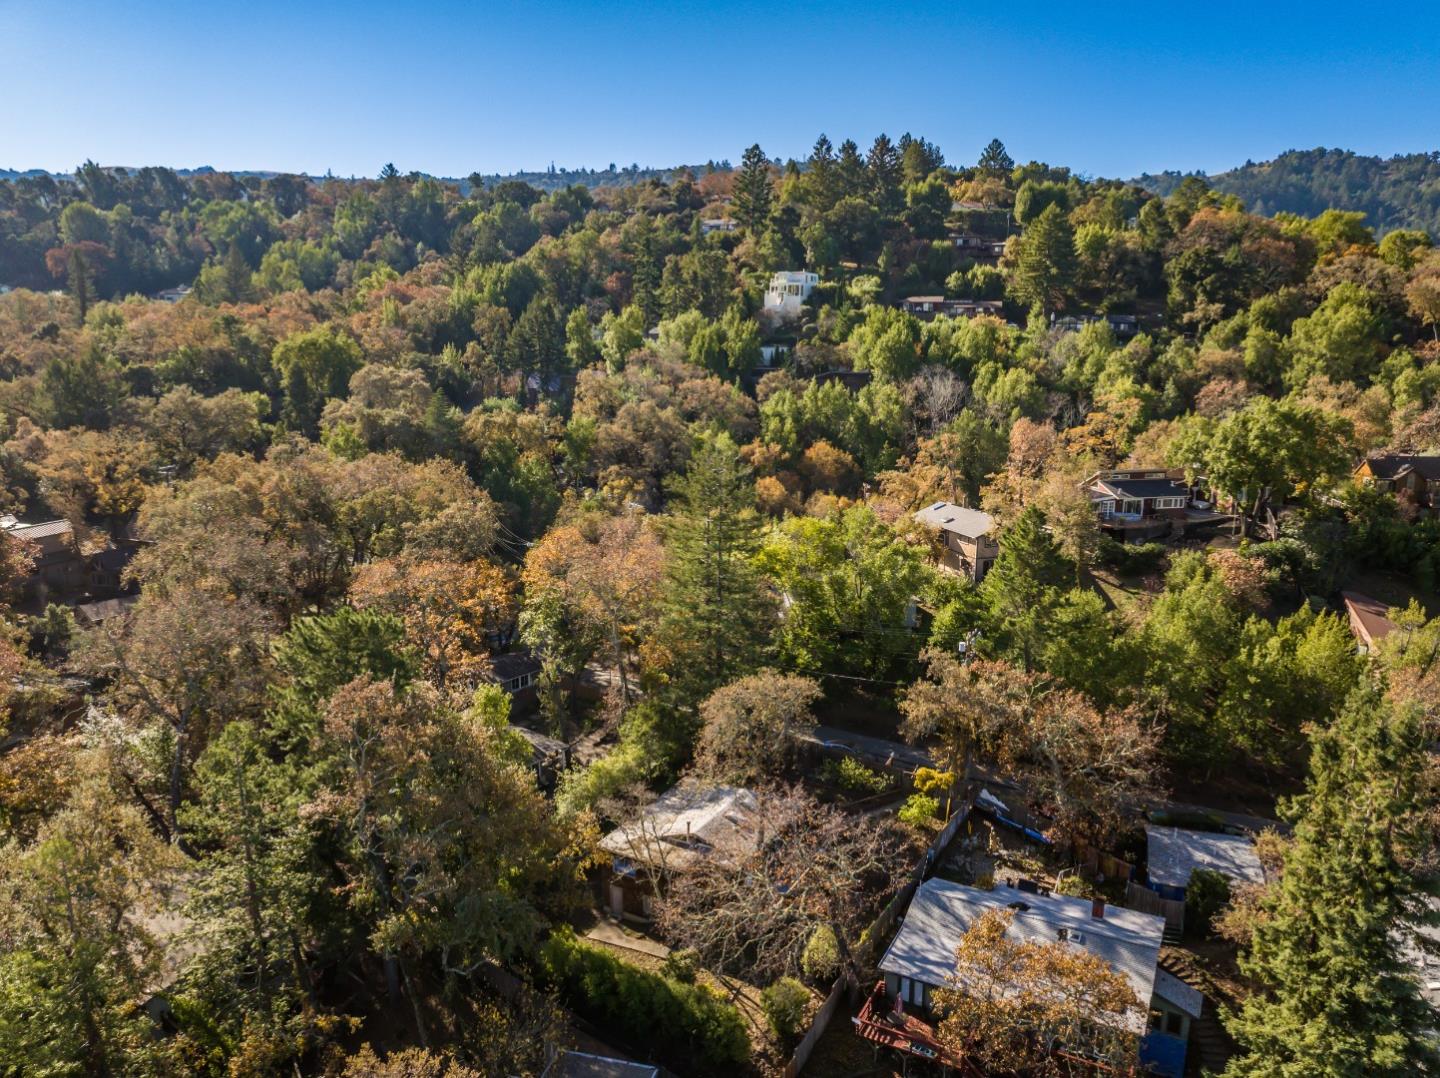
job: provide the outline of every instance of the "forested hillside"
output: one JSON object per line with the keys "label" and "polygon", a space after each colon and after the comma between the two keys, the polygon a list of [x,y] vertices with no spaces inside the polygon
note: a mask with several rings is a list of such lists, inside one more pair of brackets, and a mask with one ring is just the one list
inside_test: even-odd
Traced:
{"label": "forested hillside", "polygon": [[[1239,197],[1252,213],[1271,216],[1287,212],[1312,217],[1330,208],[1365,213],[1367,224],[1379,233],[1406,228],[1440,233],[1440,152],[1417,153],[1384,158],[1360,155],[1345,150],[1321,148],[1307,151],[1291,150],[1268,162],[1251,163],[1207,178],[1210,185],[1219,191]],[[1177,171],[1139,177],[1136,182],[1160,195],[1168,195],[1185,176]]]}
{"label": "forested hillside", "polygon": [[[1234,986],[1235,1074],[1424,1074],[1434,1054],[1402,943],[1431,920],[1440,685],[1440,486],[1425,487],[1425,454],[1440,455],[1440,257],[1428,232],[1323,205],[1271,217],[1192,176],[1165,194],[1010,157],[999,140],[953,159],[922,137],[834,143],[822,134],[805,160],[776,165],[756,144],[736,167],[611,185],[450,184],[388,168],[364,181],[103,168],[0,182],[0,692],[0,1076],[539,1076],[555,1048],[600,1038],[684,1075],[777,1075],[837,975],[875,985],[873,922],[913,876],[976,767],[1001,778],[1080,905],[1122,898],[1125,881],[1076,875],[1083,849],[1139,860],[1149,812],[1211,801],[1288,823],[1265,837],[1272,875],[1213,903],[1195,931]],[[762,839],[704,862],[720,844],[680,823],[656,838],[666,855],[710,865],[644,895],[650,950],[581,935],[645,873],[600,841],[676,786],[752,792]],[[939,504],[995,545],[982,566],[919,513]],[[1345,603],[1363,585],[1392,635],[1358,650]],[[1413,462],[1410,486],[1357,482],[1355,467],[1383,449]],[[836,741],[849,733],[882,747],[875,760]],[[1139,494],[1106,493],[1133,470]]]}

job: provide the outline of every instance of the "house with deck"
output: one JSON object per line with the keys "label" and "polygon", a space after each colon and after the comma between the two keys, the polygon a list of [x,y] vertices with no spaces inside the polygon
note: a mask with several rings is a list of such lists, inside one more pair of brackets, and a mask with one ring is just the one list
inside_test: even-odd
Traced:
{"label": "house with deck", "polygon": [[908,296],[899,304],[902,310],[924,321],[931,321],[938,317],[961,318],[973,318],[981,314],[999,317],[1003,315],[1003,302],[996,300],[950,299],[937,295]]}
{"label": "house with deck", "polygon": [[668,880],[706,860],[737,865],[756,850],[763,828],[756,796],[743,787],[682,784],[671,788],[626,823],[603,837],[599,845],[612,859],[606,899],[610,913],[617,918],[647,923],[654,914],[654,902]]}
{"label": "house with deck", "polygon": [[965,576],[977,583],[983,580],[999,554],[995,522],[989,514],[941,500],[915,513],[914,520],[934,532],[940,548],[936,561],[939,568]]}
{"label": "house with deck", "polygon": [[1139,1063],[1153,1074],[1181,1078],[1191,1022],[1202,1014],[1202,994],[1158,966],[1165,921],[1160,917],[1114,906],[1103,901],[1001,887],[985,890],[934,878],[920,884],[900,928],[878,965],[885,979],[854,1021],[860,1037],[924,1059],[937,1060],[964,1073],[978,1073],[946,1050],[933,1036],[935,992],[951,985],[956,951],[964,934],[985,913],[995,911],[1012,915],[1007,934],[1012,940],[1074,947],[1099,957],[1130,983],[1137,1003],[1124,1022],[1139,1039]]}
{"label": "house with deck", "polygon": [[764,309],[786,316],[797,315],[819,282],[818,274],[806,271],[781,271],[772,275],[764,296]]}
{"label": "house with deck", "polygon": [[1361,485],[1393,494],[1401,501],[1433,513],[1440,509],[1440,455],[1398,454],[1383,454],[1367,458],[1354,471],[1354,477]]}
{"label": "house with deck", "polygon": [[1115,469],[1095,472],[1082,483],[1099,517],[1101,529],[1120,541],[1140,541],[1169,536],[1179,536],[1199,527],[1233,521],[1233,516],[1215,511],[1211,504],[1198,498],[1196,490],[1185,483],[1180,473],[1159,469]]}

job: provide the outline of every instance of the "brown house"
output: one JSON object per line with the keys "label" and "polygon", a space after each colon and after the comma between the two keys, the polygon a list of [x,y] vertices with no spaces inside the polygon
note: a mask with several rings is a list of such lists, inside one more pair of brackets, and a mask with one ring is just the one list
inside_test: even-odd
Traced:
{"label": "brown house", "polygon": [[37,523],[21,523],[10,517],[0,521],[8,540],[22,544],[33,559],[33,569],[23,586],[26,598],[42,607],[53,598],[78,593],[84,590],[89,582],[88,560],[81,551],[72,523],[63,519]]}
{"label": "brown house", "polygon": [[1101,530],[1122,541],[1137,541],[1184,534],[1188,529],[1234,520],[1231,516],[1215,511],[1208,502],[1197,500],[1196,491],[1187,485],[1179,474],[1160,469],[1123,469],[1095,472],[1082,483],[1098,515]]}
{"label": "brown house", "polygon": [[949,299],[942,296],[910,296],[900,302],[903,310],[924,321],[930,321],[939,316],[954,318],[971,318],[984,314],[1000,317],[1003,310],[1003,302],[996,300]]}
{"label": "brown house", "polygon": [[1367,595],[1351,591],[1343,591],[1341,595],[1347,614],[1351,630],[1357,641],[1358,650],[1363,654],[1372,652],[1378,643],[1395,630],[1396,624],[1388,618],[1389,609],[1385,604]]}
{"label": "brown house", "polygon": [[706,860],[735,864],[756,849],[761,831],[758,802],[752,792],[741,787],[679,785],[667,791],[626,824],[604,836],[599,846],[613,858],[606,902],[614,917],[644,922],[653,916],[653,902],[667,880]]}
{"label": "brown house", "polygon": [[937,533],[942,549],[937,562],[941,568],[966,576],[977,583],[984,579],[999,553],[993,518],[987,513],[941,501],[916,512],[913,519]]}
{"label": "brown house", "polygon": [[1369,458],[1360,464],[1354,472],[1356,480],[1367,487],[1394,494],[1398,499],[1432,511],[1440,509],[1440,455],[1386,454]]}

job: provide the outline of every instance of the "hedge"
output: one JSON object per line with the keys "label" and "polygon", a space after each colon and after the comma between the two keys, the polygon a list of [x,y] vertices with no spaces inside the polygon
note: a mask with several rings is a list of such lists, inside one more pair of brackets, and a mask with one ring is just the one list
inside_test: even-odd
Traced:
{"label": "hedge", "polygon": [[617,1037],[637,1046],[648,1046],[674,1069],[723,1069],[748,1061],[751,1049],[746,1024],[738,1009],[705,985],[680,983],[627,963],[606,949],[582,942],[568,928],[555,932],[540,948],[538,976],[543,986],[555,989],[570,1008],[599,1027],[615,1030]]}

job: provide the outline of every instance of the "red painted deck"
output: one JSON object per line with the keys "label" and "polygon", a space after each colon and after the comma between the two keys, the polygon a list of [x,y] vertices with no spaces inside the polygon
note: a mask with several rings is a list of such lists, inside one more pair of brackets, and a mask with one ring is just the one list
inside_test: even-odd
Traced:
{"label": "red painted deck", "polygon": [[886,994],[884,982],[880,981],[870,995],[853,1021],[859,1036],[878,1045],[891,1048],[924,1059],[938,1062],[958,1072],[966,1078],[984,1078],[983,1073],[962,1057],[945,1048],[935,1037],[933,1027],[918,1017],[907,1012],[896,1014]]}

